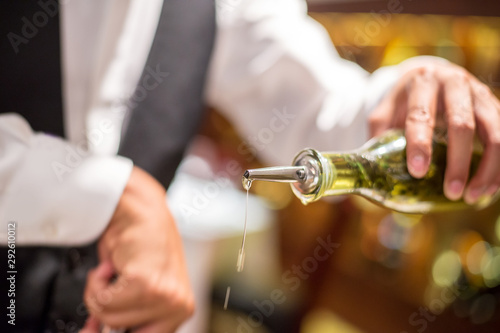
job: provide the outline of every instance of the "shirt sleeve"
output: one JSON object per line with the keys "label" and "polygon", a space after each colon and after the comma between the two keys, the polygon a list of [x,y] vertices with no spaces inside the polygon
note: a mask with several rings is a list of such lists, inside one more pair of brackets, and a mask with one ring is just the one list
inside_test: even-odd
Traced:
{"label": "shirt sleeve", "polygon": [[400,76],[397,66],[382,68],[370,74],[354,63],[340,58],[327,33],[321,25],[308,16],[305,2],[300,0],[241,0],[232,2],[220,1],[217,5],[218,32],[206,92],[207,102],[223,113],[235,126],[245,141],[238,149],[241,154],[258,153],[267,163],[280,164],[289,164],[296,152],[306,147],[312,147],[319,150],[345,150],[360,147],[368,138],[367,116],[374,107]]}
{"label": "shirt sleeve", "polygon": [[113,213],[130,175],[132,168],[132,161],[121,157],[92,155],[83,146],[72,145],[59,138],[40,133],[34,133],[23,118],[15,114],[0,115],[0,218],[2,222],[0,233],[0,244],[7,244],[7,224],[16,223],[16,241],[18,245],[80,245],[95,240],[105,229]]}

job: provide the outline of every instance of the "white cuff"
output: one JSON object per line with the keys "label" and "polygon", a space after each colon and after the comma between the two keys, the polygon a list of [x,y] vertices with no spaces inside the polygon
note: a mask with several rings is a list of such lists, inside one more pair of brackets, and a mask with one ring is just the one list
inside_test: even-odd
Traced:
{"label": "white cuff", "polygon": [[95,240],[105,229],[115,210],[117,204],[128,181],[133,165],[132,161],[122,157],[110,156],[89,155],[78,147],[69,144],[60,139],[43,134],[24,133],[19,126],[15,136],[7,135],[8,153],[3,156],[4,162],[8,162],[9,158],[16,161],[15,169],[6,167],[4,171],[4,189],[0,188],[0,220],[2,225],[0,229],[0,244],[7,242],[7,222],[17,222],[16,241],[19,245],[79,245]]}

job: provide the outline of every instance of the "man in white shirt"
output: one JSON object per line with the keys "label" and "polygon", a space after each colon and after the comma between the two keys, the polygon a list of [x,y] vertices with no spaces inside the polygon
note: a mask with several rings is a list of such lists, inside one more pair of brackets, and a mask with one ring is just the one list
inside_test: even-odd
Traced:
{"label": "man in white shirt", "polygon": [[[132,167],[130,160],[111,156],[117,151],[121,123],[131,105],[123,102],[132,100],[151,45],[163,1],[81,1],[73,0],[61,6],[62,15],[63,77],[69,143],[32,132],[23,119],[10,115],[0,116],[0,138],[4,153],[0,167],[1,184],[0,215],[3,221],[19,221],[18,245],[36,244],[73,245],[89,242],[104,234],[100,240],[101,266],[90,274],[86,294],[88,305],[96,319],[113,326],[148,327],[162,331],[172,331],[192,310],[192,301],[182,259],[181,245],[167,207],[161,204],[165,190],[143,171]],[[467,202],[474,202],[480,194],[496,192],[500,183],[500,176],[495,168],[500,159],[500,106],[489,90],[466,72],[447,62],[435,59],[416,59],[395,67],[382,69],[370,76],[355,65],[339,58],[325,33],[318,24],[306,16],[306,5],[301,1],[241,1],[236,2],[232,10],[219,13],[217,37],[205,93],[207,102],[221,110],[246,137],[267,126],[273,109],[281,110],[283,117],[293,117],[293,122],[269,144],[258,151],[270,163],[288,163],[295,152],[307,145],[322,149],[350,149],[360,145],[370,136],[368,118],[371,114],[372,134],[392,126],[407,127],[409,170],[416,177],[424,176],[429,163],[431,131],[436,122],[445,120],[449,128],[449,165],[445,182],[446,194],[452,199],[461,198],[465,190]],[[62,184],[52,168],[43,174],[38,166],[74,158],[69,152],[88,142],[93,154],[80,157],[70,173],[58,173],[67,178]],[[476,130],[485,145],[485,157],[477,174],[465,189],[473,135]],[[113,273],[120,273],[115,286],[130,285],[116,293],[108,283]],[[33,193],[31,197],[22,201],[12,193]],[[100,132],[103,139],[92,145],[92,135]],[[101,297],[111,292],[114,297],[103,302]],[[45,196],[40,189],[49,189],[55,195]]]}

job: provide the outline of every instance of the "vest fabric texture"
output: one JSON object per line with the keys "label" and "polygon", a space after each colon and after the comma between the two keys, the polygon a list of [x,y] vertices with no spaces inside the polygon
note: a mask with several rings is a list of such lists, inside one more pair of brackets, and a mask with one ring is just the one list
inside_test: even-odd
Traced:
{"label": "vest fabric texture", "polygon": [[[204,109],[203,100],[203,89],[215,33],[215,8],[212,1],[198,0],[165,0],[159,23],[146,65],[136,91],[127,105],[132,106],[119,153],[132,159],[134,163],[149,172],[167,188],[189,142],[196,133],[201,122]],[[55,1],[15,0],[1,0],[0,5],[0,31],[2,36],[0,54],[1,73],[0,78],[0,113],[15,112],[24,116],[35,130],[64,137],[61,89],[61,71],[58,9]],[[0,332],[77,332],[84,324],[87,313],[82,299],[87,271],[98,264],[96,242],[84,247],[74,248],[52,247],[16,247],[16,326],[9,325],[6,318],[0,321]],[[6,246],[1,251],[3,269],[1,287],[5,295],[9,289]],[[6,310],[8,298],[4,295],[0,305]],[[6,228],[7,221],[2,221],[2,226]]]}
{"label": "vest fabric texture", "polygon": [[135,164],[150,173],[166,187],[169,185],[182,158],[188,143],[198,130],[203,117],[203,93],[206,74],[214,40],[215,28],[214,5],[212,1],[200,0],[166,0],[156,34],[163,37],[154,40],[145,68],[136,91],[129,103],[138,105],[132,110],[118,154],[131,158]]}

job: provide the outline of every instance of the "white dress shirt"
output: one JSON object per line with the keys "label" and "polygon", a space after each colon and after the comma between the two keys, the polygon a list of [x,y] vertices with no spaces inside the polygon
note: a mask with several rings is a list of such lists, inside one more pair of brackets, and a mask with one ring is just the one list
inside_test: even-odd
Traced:
{"label": "white dress shirt", "polygon": [[[72,0],[61,5],[62,26],[63,93],[68,141],[33,132],[22,118],[14,114],[0,115],[0,217],[3,222],[17,221],[17,244],[60,244],[73,245],[93,241],[107,226],[130,174],[132,164],[130,160],[116,156],[122,122],[127,110],[127,100],[132,94],[142,72],[158,21],[163,0]],[[370,75],[356,65],[340,58],[323,28],[306,14],[307,8],[303,0],[221,0],[216,4],[218,29],[206,89],[206,100],[230,119],[252,147],[242,146],[239,152],[247,155],[250,148],[270,163],[289,164],[297,151],[307,146],[323,150],[353,149],[367,140],[367,115],[399,75],[396,68],[384,68]],[[7,229],[6,225],[0,232],[0,242],[7,243]],[[83,151],[88,145],[90,153]]]}

